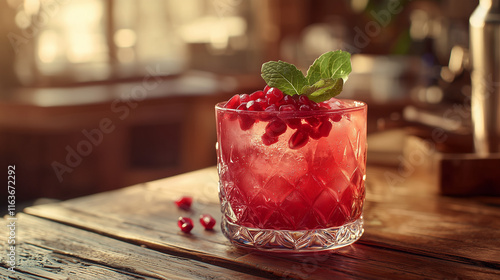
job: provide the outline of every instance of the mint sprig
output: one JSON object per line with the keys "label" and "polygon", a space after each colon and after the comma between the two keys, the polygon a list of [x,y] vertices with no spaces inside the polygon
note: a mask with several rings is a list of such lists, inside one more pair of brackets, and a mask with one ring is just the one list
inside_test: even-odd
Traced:
{"label": "mint sprig", "polygon": [[325,53],[315,60],[313,64],[309,68],[307,74],[307,79],[309,84],[311,85],[315,83],[321,79],[334,79],[341,78],[344,82],[347,80],[348,76],[352,70],[351,65],[350,59],[351,57],[350,53],[338,50]]}
{"label": "mint sprig", "polygon": [[316,102],[320,102],[331,99],[333,97],[337,96],[342,91],[343,87],[343,80],[339,78],[335,79],[322,79],[310,86],[304,86],[303,89],[302,94],[307,95],[309,99]]}
{"label": "mint sprig", "polygon": [[264,63],[261,70],[261,75],[268,85],[279,89],[284,93],[288,95],[307,95],[312,101],[319,102],[325,101],[340,94],[343,88],[343,85],[352,70],[350,61],[351,55],[347,52],[338,50],[325,53],[315,60],[308,70],[306,76],[292,64],[281,61],[272,61]]}
{"label": "mint sprig", "polygon": [[293,95],[300,94],[302,90],[303,86],[307,84],[307,81],[302,72],[293,65],[282,61],[271,61],[263,64],[261,70],[262,74],[261,75],[266,82],[270,87],[274,87],[279,89],[283,92],[289,95]]}

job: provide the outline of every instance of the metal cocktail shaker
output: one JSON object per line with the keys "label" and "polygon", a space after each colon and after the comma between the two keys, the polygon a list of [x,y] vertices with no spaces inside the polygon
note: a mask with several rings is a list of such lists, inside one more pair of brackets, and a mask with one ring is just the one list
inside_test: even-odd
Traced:
{"label": "metal cocktail shaker", "polygon": [[470,46],[472,58],[472,95],[471,102],[472,118],[474,126],[474,132],[473,130],[475,150],[477,154],[485,156],[494,153],[500,153],[500,0],[480,0],[480,4],[473,13],[470,18]]}

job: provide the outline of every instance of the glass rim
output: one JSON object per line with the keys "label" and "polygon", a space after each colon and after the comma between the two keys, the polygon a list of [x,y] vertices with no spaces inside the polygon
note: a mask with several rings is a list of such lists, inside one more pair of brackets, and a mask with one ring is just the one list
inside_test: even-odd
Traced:
{"label": "glass rim", "polygon": [[228,102],[226,101],[218,102],[215,106],[216,111],[227,112],[238,114],[257,115],[264,115],[262,114],[270,115],[274,115],[294,117],[315,116],[320,115],[340,113],[345,113],[361,111],[367,109],[367,102],[351,99],[338,99],[348,103],[356,105],[352,107],[331,109],[318,110],[304,111],[255,111],[241,110],[222,107]]}

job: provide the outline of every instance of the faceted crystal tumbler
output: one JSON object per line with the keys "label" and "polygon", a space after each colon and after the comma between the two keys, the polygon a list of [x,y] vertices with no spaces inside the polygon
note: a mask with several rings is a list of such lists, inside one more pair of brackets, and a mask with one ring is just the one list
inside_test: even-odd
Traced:
{"label": "faceted crystal tumbler", "polygon": [[[332,108],[318,111],[247,111],[224,108],[224,103],[216,104],[217,144],[216,143],[219,180],[219,193],[222,215],[221,229],[224,235],[235,245],[264,251],[283,252],[309,252],[329,250],[346,246],[358,240],[363,233],[363,220],[362,213],[365,194],[367,104],[352,100],[331,100]],[[276,137],[267,137],[277,128],[281,134]],[[284,122],[286,130],[282,132]]]}

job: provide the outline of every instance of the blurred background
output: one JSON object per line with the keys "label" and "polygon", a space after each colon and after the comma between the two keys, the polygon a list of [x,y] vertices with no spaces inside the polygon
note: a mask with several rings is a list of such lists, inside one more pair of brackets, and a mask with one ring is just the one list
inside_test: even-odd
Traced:
{"label": "blurred background", "polygon": [[0,158],[3,166],[16,165],[17,200],[29,201],[41,197],[64,199],[123,187],[209,166],[216,165],[214,104],[238,93],[250,93],[265,86],[260,74],[260,66],[265,61],[281,59],[295,64],[304,70],[323,52],[342,49],[352,53],[353,72],[346,84],[342,97],[363,100],[369,103],[369,163],[397,166],[405,149],[419,144],[412,137],[433,141],[432,152],[471,152],[470,108],[469,17],[478,4],[478,0],[247,0],[147,0],[7,0],[0,3]]}

